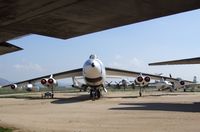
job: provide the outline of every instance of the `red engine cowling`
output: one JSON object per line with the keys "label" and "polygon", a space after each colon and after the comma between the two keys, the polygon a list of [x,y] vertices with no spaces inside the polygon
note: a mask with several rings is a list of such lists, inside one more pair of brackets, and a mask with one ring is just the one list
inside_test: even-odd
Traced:
{"label": "red engine cowling", "polygon": [[135,81],[136,81],[137,84],[142,84],[144,80],[145,79],[141,76],[138,76]]}
{"label": "red engine cowling", "polygon": [[48,84],[53,85],[57,84],[56,83],[56,80],[53,78],[49,78],[48,80]]}
{"label": "red engine cowling", "polygon": [[140,76],[137,77],[135,81],[137,85],[138,84],[141,86],[145,86],[149,84],[150,80],[151,80],[149,76],[144,77],[140,75]]}
{"label": "red engine cowling", "polygon": [[144,77],[144,84],[145,86],[149,84],[151,80],[152,79],[148,76]]}
{"label": "red engine cowling", "polygon": [[44,79],[40,79],[42,80],[40,81],[42,85],[47,85],[47,79],[46,78],[42,78]]}
{"label": "red engine cowling", "polygon": [[40,80],[42,81],[40,81],[42,85],[46,86],[50,86],[58,84],[57,83],[57,81],[53,78],[48,78],[50,79],[44,78],[42,79]]}

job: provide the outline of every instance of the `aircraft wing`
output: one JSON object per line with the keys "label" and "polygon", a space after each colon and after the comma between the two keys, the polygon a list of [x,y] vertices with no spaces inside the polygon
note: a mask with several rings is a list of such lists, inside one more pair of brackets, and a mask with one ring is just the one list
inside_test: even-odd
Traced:
{"label": "aircraft wing", "polygon": [[0,2],[1,7],[0,12],[0,42],[8,41],[8,40],[29,34],[36,34],[53,37],[57,38],[66,39],[100,31],[143,21],[174,14],[192,10],[200,8],[200,0],[39,0],[35,1],[31,0],[19,0],[11,1],[5,0]]}
{"label": "aircraft wing", "polygon": [[[80,69],[69,70],[71,71],[66,71],[58,73],[47,75],[36,78],[31,79],[15,83],[14,84],[19,85],[23,85],[31,83],[31,84],[36,83],[42,81],[40,80],[44,78],[48,78],[52,75],[53,75],[53,78],[57,80],[60,79],[68,78],[73,77],[82,76],[82,68],[78,68]],[[149,74],[145,73],[130,71],[118,69],[110,68],[106,68],[106,72],[109,77],[109,75],[114,76],[119,76],[132,77],[136,77],[142,74],[144,76],[148,76],[152,79],[159,80],[163,78],[167,79],[165,80],[174,81],[179,81],[179,79],[178,79],[162,76]],[[11,85],[13,84],[11,84],[7,85],[2,87],[7,87]],[[192,81],[182,80],[186,82],[190,82]]]}
{"label": "aircraft wing", "polygon": [[15,46],[7,42],[1,42],[0,45],[0,55],[3,55],[8,53],[15,52],[20,50],[24,50],[22,48]]}
{"label": "aircraft wing", "polygon": [[[71,71],[66,71],[58,73],[52,74],[54,79],[58,80],[59,79],[70,78],[68,77],[82,76],[82,68],[78,68],[80,69],[69,70]],[[40,80],[44,78],[48,78],[52,75],[46,75],[44,76],[43,76],[36,78],[31,79],[22,81],[15,83],[14,84],[19,85],[23,85],[31,83],[31,84],[36,83],[42,81]],[[10,85],[1,86],[3,87],[7,87],[13,84],[9,84]]]}
{"label": "aircraft wing", "polygon": [[151,63],[148,65],[152,66],[157,65],[171,65],[186,64],[200,64],[200,57],[195,57],[197,58],[192,58],[177,60],[168,61],[160,62]]}
{"label": "aircraft wing", "polygon": [[[144,76],[149,76],[151,79],[156,80],[160,80],[164,78],[165,80],[174,82],[175,81],[180,81],[180,79],[173,78],[164,76],[155,75],[146,73],[138,72],[131,71],[118,69],[110,68],[106,68],[106,71],[107,75],[123,76],[130,77],[137,77],[142,74]],[[187,83],[194,83],[191,81],[185,80],[181,80]]]}

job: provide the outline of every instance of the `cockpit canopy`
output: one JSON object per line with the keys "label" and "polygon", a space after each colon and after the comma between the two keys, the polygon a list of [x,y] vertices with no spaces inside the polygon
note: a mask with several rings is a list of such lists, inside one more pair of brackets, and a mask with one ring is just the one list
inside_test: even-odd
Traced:
{"label": "cockpit canopy", "polygon": [[96,59],[98,57],[94,54],[91,54],[89,58],[90,59]]}

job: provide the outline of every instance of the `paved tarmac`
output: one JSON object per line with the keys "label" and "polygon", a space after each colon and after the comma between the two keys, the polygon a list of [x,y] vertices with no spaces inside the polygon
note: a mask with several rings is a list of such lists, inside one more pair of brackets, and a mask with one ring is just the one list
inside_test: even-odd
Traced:
{"label": "paved tarmac", "polygon": [[146,132],[200,132],[200,93],[191,92],[187,93],[181,92],[170,93],[166,92],[146,92],[143,97],[138,97],[138,92],[128,91],[126,92],[110,92],[104,95],[102,99],[94,101],[90,100],[87,92],[83,93],[55,93],[55,99],[40,99],[41,93],[31,93],[27,95],[19,94],[4,96],[0,95],[0,126],[9,127],[13,128],[17,131],[28,132],[97,132],[131,132],[135,131]]}

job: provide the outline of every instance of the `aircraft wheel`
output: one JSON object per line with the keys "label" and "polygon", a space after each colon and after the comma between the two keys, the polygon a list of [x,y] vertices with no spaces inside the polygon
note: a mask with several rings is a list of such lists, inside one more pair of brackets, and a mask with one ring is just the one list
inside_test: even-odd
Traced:
{"label": "aircraft wheel", "polygon": [[92,101],[95,101],[96,95],[96,90],[93,90],[92,93]]}
{"label": "aircraft wheel", "polygon": [[94,90],[90,90],[90,98],[92,98],[92,91]]}
{"label": "aircraft wheel", "polygon": [[95,100],[96,96],[96,90],[90,90],[90,97],[92,100],[93,102]]}
{"label": "aircraft wheel", "polygon": [[142,95],[142,93],[140,91],[139,94],[140,98]]}
{"label": "aircraft wheel", "polygon": [[96,90],[97,96],[97,98],[100,98],[101,94],[100,90],[98,90],[100,89]]}

